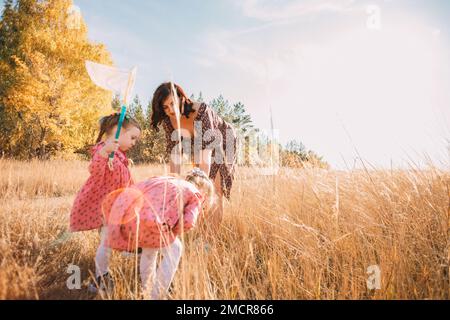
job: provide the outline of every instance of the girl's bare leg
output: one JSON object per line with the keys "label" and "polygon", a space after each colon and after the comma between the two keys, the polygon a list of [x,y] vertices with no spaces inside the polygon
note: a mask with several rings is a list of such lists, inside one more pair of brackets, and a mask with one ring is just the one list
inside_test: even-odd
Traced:
{"label": "girl's bare leg", "polygon": [[211,226],[216,232],[219,228],[221,223],[222,223],[223,215],[223,193],[221,183],[221,179],[220,172],[218,172],[215,178],[214,184],[215,186],[216,194],[217,198],[213,209],[211,213],[212,213],[211,220]]}
{"label": "girl's bare leg", "polygon": [[223,195],[221,186],[220,181],[221,178],[219,173],[215,176],[214,184],[216,195],[215,203],[212,207],[207,209],[203,220],[202,218],[199,227],[201,233],[205,238],[209,238],[215,235],[219,229],[223,218]]}

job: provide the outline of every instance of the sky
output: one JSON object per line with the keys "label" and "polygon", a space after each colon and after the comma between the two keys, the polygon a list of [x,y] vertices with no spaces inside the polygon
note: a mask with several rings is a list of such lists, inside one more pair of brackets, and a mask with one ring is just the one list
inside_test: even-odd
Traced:
{"label": "sky", "polygon": [[450,105],[450,0],[380,0],[376,1],[356,0],[221,0],[209,1],[75,0],[89,29],[89,38],[94,41],[104,43],[111,52],[116,65],[123,68],[138,67],[135,91],[146,104],[159,84],[165,81],[173,80],[182,86],[188,94],[202,92],[206,102],[221,94],[230,101],[244,103],[256,126],[264,130],[270,131],[270,110],[272,110],[274,126],[281,144],[296,139],[320,155],[335,168],[350,168],[359,163],[356,159],[360,157],[375,167],[404,167],[412,163],[421,164],[427,156],[437,164],[449,168],[450,156]]}

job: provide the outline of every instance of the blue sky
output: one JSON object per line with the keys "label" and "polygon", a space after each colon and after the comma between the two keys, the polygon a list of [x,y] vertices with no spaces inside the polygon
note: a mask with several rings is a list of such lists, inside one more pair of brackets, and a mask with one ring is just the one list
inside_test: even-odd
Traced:
{"label": "blue sky", "polygon": [[182,1],[102,0],[75,0],[89,28],[89,36],[92,40],[104,43],[112,53],[115,64],[121,67],[138,66],[138,72],[135,91],[146,104],[156,87],[162,82],[172,79],[183,86],[189,94],[201,92],[207,100],[222,94],[232,102],[240,101],[245,104],[257,126],[264,129],[269,127],[269,106],[273,110],[275,126],[283,143],[291,139],[300,140],[309,148],[321,154],[335,167],[352,166],[356,155],[355,148],[364,159],[377,166],[404,165],[409,159],[420,161],[426,153],[435,161],[449,163],[449,154],[444,140],[450,138],[450,43],[450,1],[400,0],[359,1],[355,0],[303,0],[299,1],[249,0]]}

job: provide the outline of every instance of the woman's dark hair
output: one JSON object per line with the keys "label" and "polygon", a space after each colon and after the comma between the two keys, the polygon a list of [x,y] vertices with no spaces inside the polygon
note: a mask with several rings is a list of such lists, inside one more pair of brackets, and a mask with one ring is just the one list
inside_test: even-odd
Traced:
{"label": "woman's dark hair", "polygon": [[[164,111],[163,104],[166,99],[172,94],[172,82],[167,82],[160,85],[155,91],[153,95],[152,104],[152,109],[151,124],[157,131],[159,123],[167,116]],[[176,93],[180,102],[180,112],[182,111],[181,105],[184,101],[184,110],[182,115],[186,116],[186,118],[189,118],[189,114],[194,112],[193,107],[193,101],[189,98],[187,96],[182,88],[178,84],[173,84],[175,88]]]}
{"label": "woman's dark hair", "polygon": [[[113,114],[106,116],[102,117],[99,122],[100,126],[100,131],[96,141],[96,144],[100,142],[102,139],[103,135],[111,130],[114,126],[118,125],[120,117],[120,113],[113,113]],[[123,121],[123,127],[127,129],[131,126],[133,126],[141,130],[141,128],[138,122],[134,119],[127,115],[126,115]]]}

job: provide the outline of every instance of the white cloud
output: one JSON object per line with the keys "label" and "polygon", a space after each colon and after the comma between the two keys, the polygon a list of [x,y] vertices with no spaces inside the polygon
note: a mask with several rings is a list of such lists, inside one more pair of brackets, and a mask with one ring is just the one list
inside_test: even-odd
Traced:
{"label": "white cloud", "polygon": [[280,1],[245,0],[243,1],[238,1],[238,5],[242,10],[243,14],[249,17],[258,19],[264,21],[272,21],[290,19],[322,12],[343,12],[349,10],[354,3],[354,0],[313,0],[293,1],[289,1],[280,5]]}

